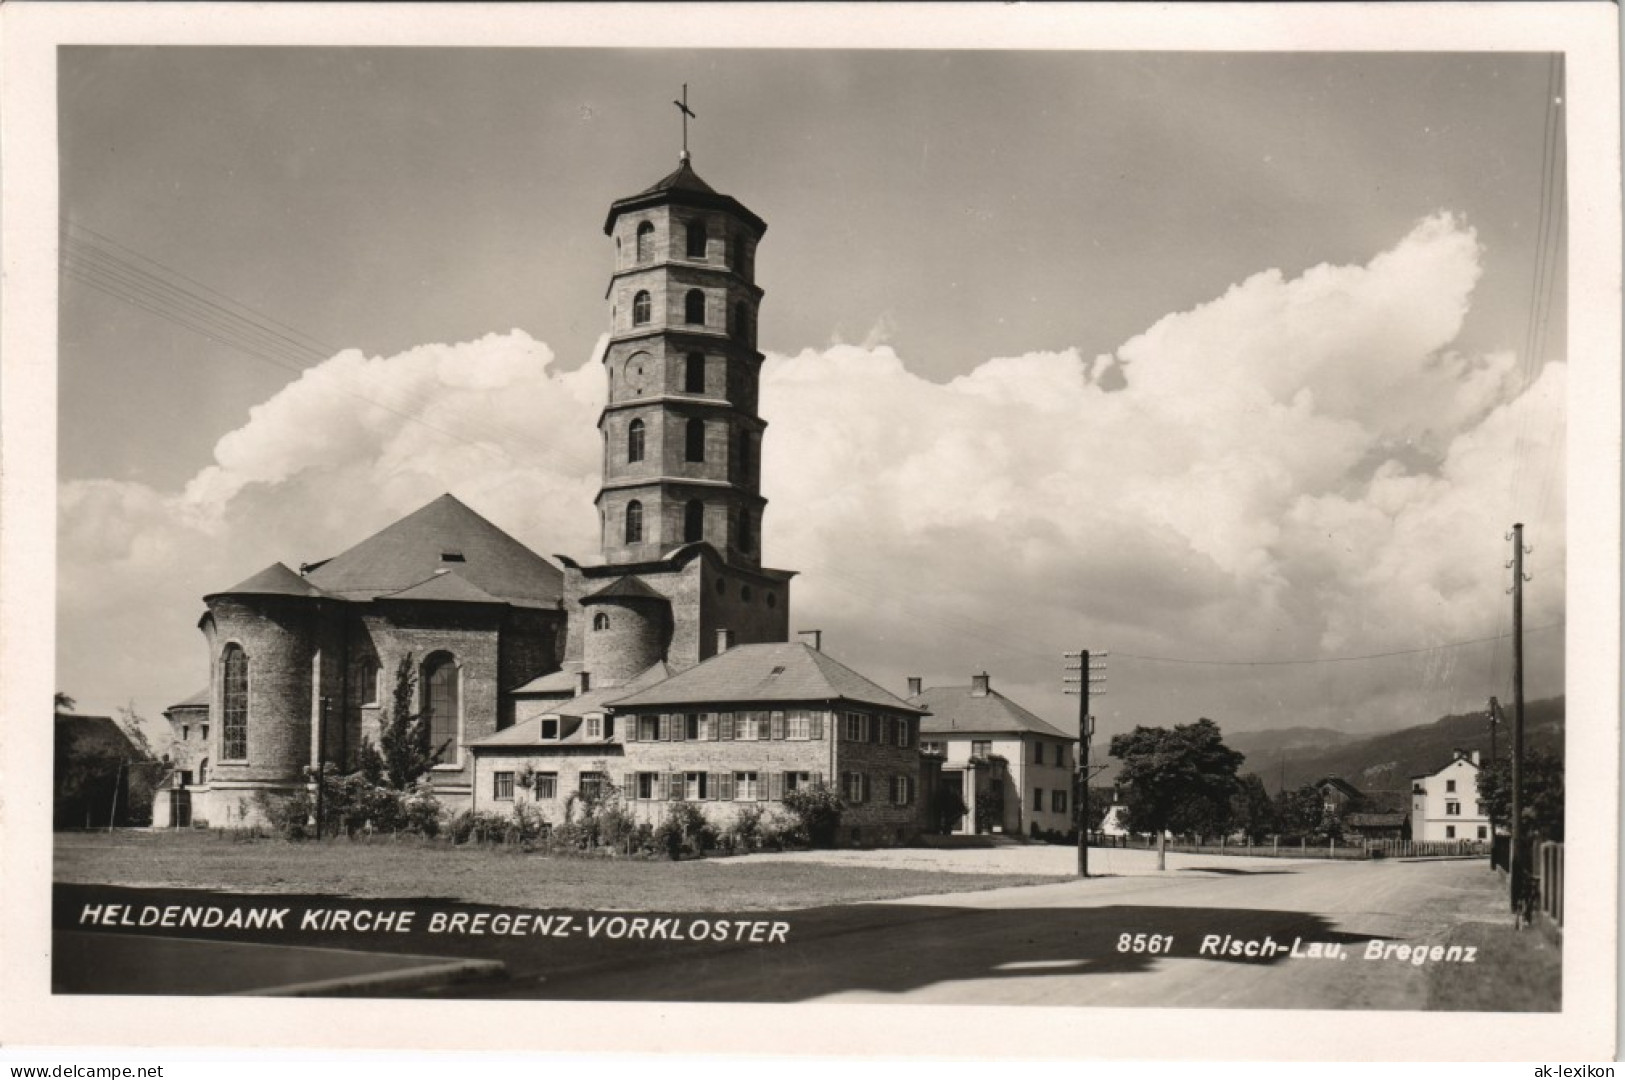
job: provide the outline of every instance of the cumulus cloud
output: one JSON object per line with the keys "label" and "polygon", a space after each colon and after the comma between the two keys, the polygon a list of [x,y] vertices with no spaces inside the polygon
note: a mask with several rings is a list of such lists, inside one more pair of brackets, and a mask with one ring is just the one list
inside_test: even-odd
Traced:
{"label": "cumulus cloud", "polygon": [[[1091,642],[1145,655],[1252,658],[1349,653],[1453,641],[1493,632],[1503,599],[1506,524],[1522,515],[1542,537],[1547,578],[1534,618],[1561,616],[1563,366],[1551,364],[1526,387],[1513,354],[1463,355],[1453,349],[1481,270],[1478,239],[1461,220],[1440,213],[1364,265],[1257,274],[1192,310],[1170,314],[1104,357],[1070,350],[994,358],[944,385],[918,377],[882,338],[769,358],[763,372],[765,545],[769,563],[796,569],[795,624],[825,627],[832,650],[893,685],[909,672],[940,681],[993,667],[1038,706],[1055,703],[1060,650]],[[458,345],[426,345],[386,359],[346,351],[307,371],[218,442],[214,461],[178,493],[104,480],[63,484],[61,563],[65,638],[93,644],[106,626],[131,631],[125,667],[64,674],[63,685],[165,678],[177,698],[206,670],[191,627],[203,592],[226,586],[269,563],[329,556],[448,489],[541,552],[593,555],[603,377],[596,359],[564,372],[548,347],[517,331]],[[1427,720],[1450,673],[1434,666],[1410,695],[1388,672],[1272,681],[1222,670],[1200,686],[1145,663],[1121,673],[1123,722],[1162,722],[1246,707],[1251,727],[1356,713],[1368,723]],[[1515,503],[1506,479],[1513,472],[1547,479],[1538,510]]]}

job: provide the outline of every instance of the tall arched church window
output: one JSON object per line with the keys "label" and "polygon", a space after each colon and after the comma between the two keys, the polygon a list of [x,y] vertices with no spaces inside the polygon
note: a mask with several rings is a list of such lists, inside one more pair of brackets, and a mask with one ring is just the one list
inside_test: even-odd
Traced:
{"label": "tall arched church window", "polygon": [[684,526],[684,539],[685,543],[697,542],[703,539],[704,529],[704,503],[700,500],[691,500],[685,505]]}
{"label": "tall arched church window", "polygon": [[703,325],[705,321],[705,297],[703,291],[698,289],[692,289],[685,296],[685,322],[691,325]]}
{"label": "tall arched church window", "polygon": [[686,238],[686,255],[692,259],[705,259],[707,252],[707,235],[705,223],[701,221],[695,221],[688,224]]}
{"label": "tall arched church window", "polygon": [[458,727],[460,711],[458,670],[453,657],[447,653],[435,653],[426,660],[423,669],[424,705],[429,718],[431,751],[443,751],[440,758],[441,763],[454,763],[457,758]]}
{"label": "tall arched church window", "polygon": [[651,318],[651,301],[650,294],[646,291],[639,291],[634,297],[633,301],[632,314],[633,325],[645,325],[649,323]]}
{"label": "tall arched church window", "polygon": [[703,420],[695,418],[689,420],[686,425],[685,452],[685,460],[689,462],[705,462],[705,424]]}
{"label": "tall arched church window", "polygon": [[627,440],[627,459],[629,463],[641,462],[645,455],[645,426],[642,419],[633,419],[628,427]]}
{"label": "tall arched church window", "polygon": [[222,757],[227,760],[242,760],[247,758],[248,688],[248,657],[239,645],[232,643],[227,645],[221,660],[222,698]]}
{"label": "tall arched church window", "polygon": [[639,263],[647,262],[653,259],[654,253],[654,227],[651,222],[645,221],[638,226],[636,233],[636,258]]}
{"label": "tall arched church window", "polygon": [[686,393],[705,393],[705,356],[700,353],[692,353],[687,356],[685,363],[685,378],[684,387]]}
{"label": "tall arched church window", "polygon": [[643,509],[640,501],[634,500],[627,504],[625,512],[625,543],[629,544],[640,543],[643,539]]}

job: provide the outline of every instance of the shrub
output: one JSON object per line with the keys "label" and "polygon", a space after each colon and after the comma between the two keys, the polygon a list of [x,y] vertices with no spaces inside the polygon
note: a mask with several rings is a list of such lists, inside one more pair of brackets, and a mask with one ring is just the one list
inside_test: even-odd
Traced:
{"label": "shrub", "polygon": [[727,830],[731,837],[730,847],[743,852],[753,850],[759,842],[761,824],[764,813],[763,805],[756,803],[747,803],[738,810],[732,824]]}
{"label": "shrub", "polygon": [[789,830],[795,842],[814,847],[827,848],[835,845],[845,804],[835,790],[824,783],[798,788],[785,794],[783,805],[792,818]]}
{"label": "shrub", "polygon": [[448,834],[454,844],[500,842],[505,840],[513,824],[509,817],[488,812],[464,811],[452,818]]}

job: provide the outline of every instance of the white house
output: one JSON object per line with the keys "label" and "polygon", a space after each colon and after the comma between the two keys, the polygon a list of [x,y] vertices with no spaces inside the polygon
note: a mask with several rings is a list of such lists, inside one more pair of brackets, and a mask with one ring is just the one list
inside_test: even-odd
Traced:
{"label": "white house", "polygon": [[1433,773],[1412,777],[1411,838],[1417,842],[1470,841],[1489,843],[1491,836],[1490,822],[1478,798],[1477,779],[1481,768],[1479,752],[1456,750],[1450,762]]}

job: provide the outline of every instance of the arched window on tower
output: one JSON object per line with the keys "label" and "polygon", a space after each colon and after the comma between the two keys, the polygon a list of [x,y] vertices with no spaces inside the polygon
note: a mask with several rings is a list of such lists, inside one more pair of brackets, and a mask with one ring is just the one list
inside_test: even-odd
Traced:
{"label": "arched window on tower", "polygon": [[702,501],[696,499],[688,502],[685,507],[684,526],[684,543],[697,542],[704,539],[704,505]]}
{"label": "arched window on tower", "polygon": [[603,612],[599,612],[594,615],[592,626],[595,631],[600,631],[609,629],[610,623],[609,615]]}
{"label": "arched window on tower", "polygon": [[701,289],[692,289],[685,296],[685,322],[691,325],[704,325],[706,320],[705,303],[705,295]]}
{"label": "arched window on tower", "polygon": [[632,314],[633,326],[649,324],[651,317],[651,301],[650,294],[646,291],[639,291],[634,297],[633,301]]}
{"label": "arched window on tower", "polygon": [[645,425],[641,419],[633,419],[628,427],[627,438],[627,459],[629,463],[641,462],[645,458]]}
{"label": "arched window on tower", "polygon": [[740,341],[749,341],[748,315],[747,305],[741,300],[734,306],[734,319],[733,336]]}
{"label": "arched window on tower", "polygon": [[457,743],[459,732],[460,709],[459,692],[459,673],[454,659],[449,653],[439,652],[430,655],[424,663],[422,671],[423,705],[429,719],[431,752],[441,752],[440,764],[455,764],[458,759]]}
{"label": "arched window on tower", "polygon": [[654,255],[654,227],[651,222],[645,221],[638,226],[636,233],[636,258],[638,263],[644,263],[652,260]]}
{"label": "arched window on tower", "polygon": [[692,259],[705,259],[707,252],[707,232],[705,223],[701,221],[693,221],[688,224],[686,238],[686,255]]}
{"label": "arched window on tower", "polygon": [[625,524],[624,535],[626,544],[634,544],[643,542],[643,509],[640,501],[634,500],[627,504],[625,512]]}
{"label": "arched window on tower", "polygon": [[221,757],[226,760],[242,760],[247,758],[248,686],[248,658],[240,645],[232,643],[226,646],[221,659],[222,701],[222,740]]}
{"label": "arched window on tower", "polygon": [[742,509],[739,516],[737,535],[737,545],[740,550],[747,553],[754,550],[754,537],[749,509]]}
{"label": "arched window on tower", "polygon": [[685,452],[685,460],[689,462],[705,462],[705,422],[701,419],[695,418],[688,420],[686,427]]}
{"label": "arched window on tower", "polygon": [[686,357],[684,391],[690,393],[705,393],[705,356],[701,353],[691,353]]}

